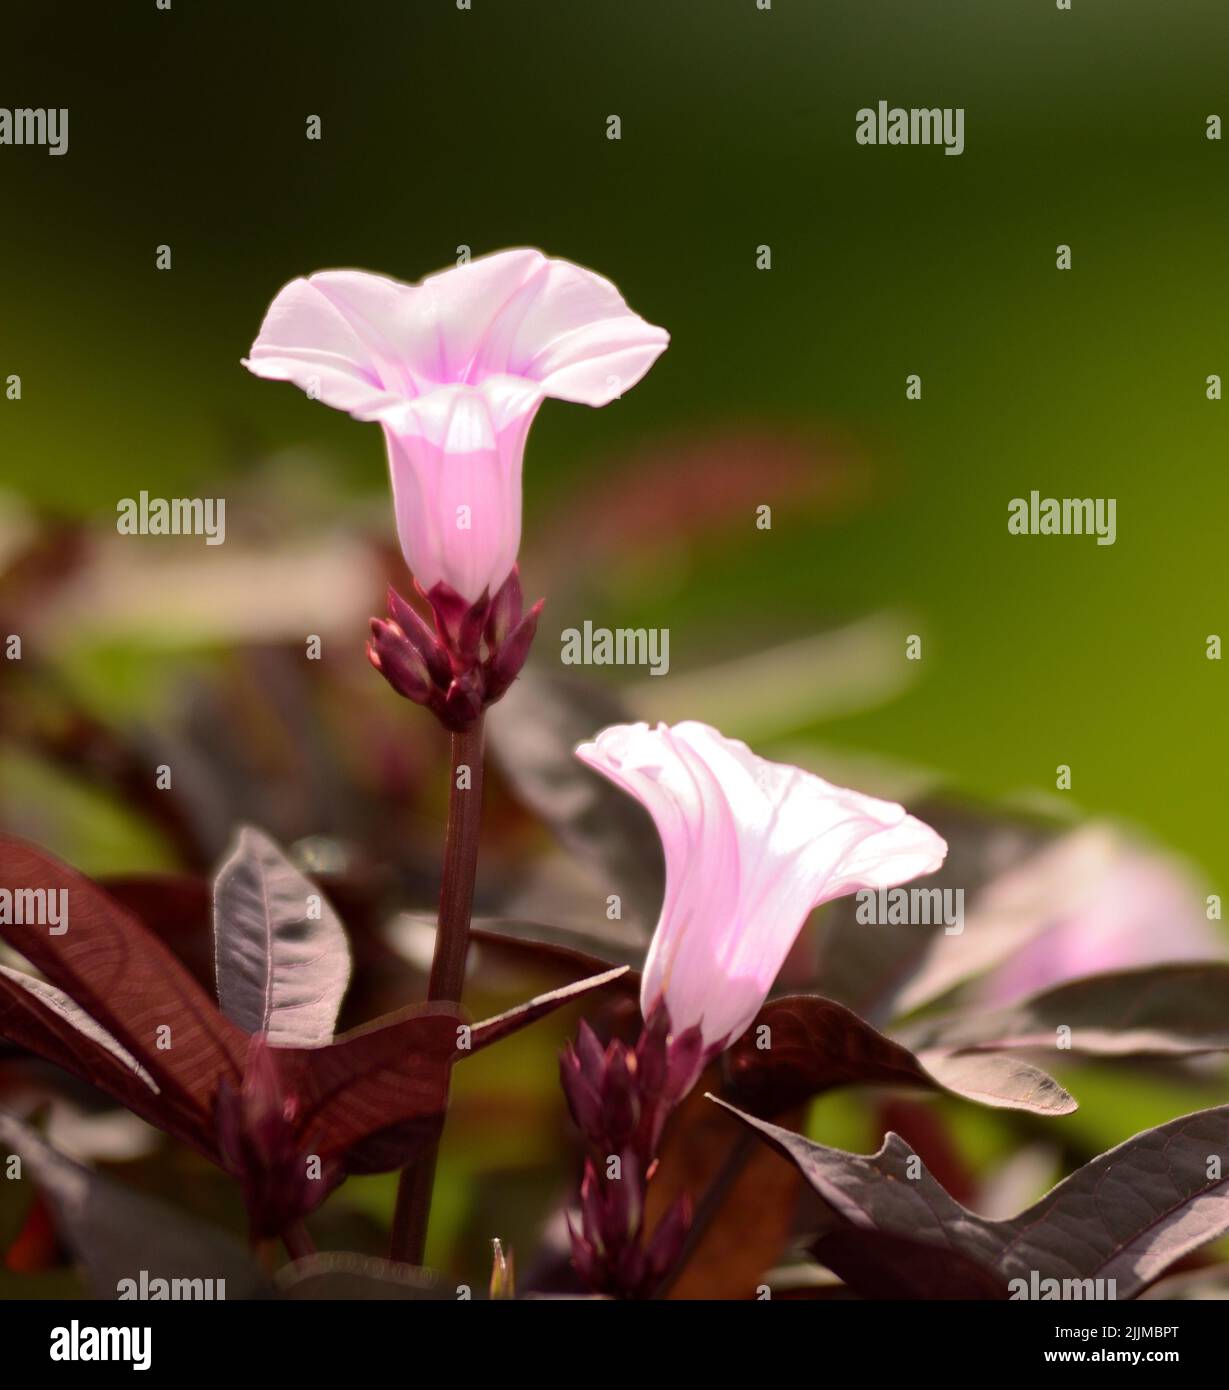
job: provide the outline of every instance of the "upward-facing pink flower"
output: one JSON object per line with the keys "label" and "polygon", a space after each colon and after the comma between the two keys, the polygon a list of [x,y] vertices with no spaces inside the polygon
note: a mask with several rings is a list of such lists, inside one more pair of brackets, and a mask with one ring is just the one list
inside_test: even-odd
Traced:
{"label": "upward-facing pink flower", "polygon": [[817,905],[863,888],[889,888],[939,868],[947,852],[943,838],[895,804],[832,785],[803,770],[756,757],[746,745],[696,721],[673,726],[614,725],[576,749],[577,756],[643,803],[661,835],[666,865],[665,898],[642,978],[641,1007],[646,1019],[663,999],[675,1033],[697,1024],[710,1049],[730,1044],[751,1025],[808,914]]}
{"label": "upward-facing pink flower", "polygon": [[521,466],[527,431],[542,400],[547,396],[601,407],[638,382],[668,343],[668,334],[633,314],[611,282],[570,262],[548,259],[536,250],[516,249],[491,255],[433,275],[414,287],[363,271],[324,271],[291,282],[276,295],[245,364],[258,376],[293,382],[327,404],[382,425],[387,445],[399,536],[407,563],[424,593],[443,583],[470,602],[498,591],[516,563],[521,524]]}

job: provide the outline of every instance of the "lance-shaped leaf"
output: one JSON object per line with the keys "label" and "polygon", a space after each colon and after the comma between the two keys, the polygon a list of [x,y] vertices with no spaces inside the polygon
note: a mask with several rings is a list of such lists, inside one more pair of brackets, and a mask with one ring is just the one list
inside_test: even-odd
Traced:
{"label": "lance-shaped leaf", "polygon": [[231,853],[216,876],[213,901],[217,986],[222,1013],[249,1034],[264,1033],[274,1047],[317,1047],[331,1040],[350,975],[350,954],[345,931],[328,901],[266,834],[250,826],[241,829]]}
{"label": "lance-shaped leaf", "polygon": [[1229,964],[1208,961],[1143,967],[1073,980],[1001,1010],[948,1015],[923,1021],[901,1032],[913,1047],[949,1049],[1054,1049],[1099,1056],[1186,1056],[1229,1049]]}
{"label": "lance-shaped leaf", "polygon": [[157,1083],[133,1056],[64,993],[40,978],[0,965],[0,1034],[104,1089],[136,1094],[144,1091],[155,1097],[158,1093]]}
{"label": "lance-shaped leaf", "polygon": [[[441,1122],[447,1098],[449,1063],[491,1046],[550,1013],[594,991],[618,983],[627,972],[624,966],[549,992],[476,1025],[465,1024],[459,1014],[437,1005],[438,1018],[417,1009],[406,1010],[404,1022],[379,1021],[326,1049],[303,1055],[315,1086],[321,1085],[323,1076],[334,1090],[339,1079],[344,1088],[322,1113],[331,1125],[353,1135],[345,1164],[352,1173],[387,1171],[404,1165]],[[347,1081],[337,1069],[360,1061],[362,1065],[391,1052],[391,1066],[377,1065],[358,1082],[351,1076]],[[398,1030],[413,1030],[414,1058],[399,1050],[395,1038]],[[344,1121],[338,1122],[337,1106],[345,1106]],[[326,1144],[333,1153],[331,1129]],[[405,1111],[401,1116],[392,1113],[398,1105]],[[324,1128],[319,1115],[314,1124]]]}
{"label": "lance-shaped leaf", "polygon": [[121,1045],[152,1076],[162,1096],[163,1127],[187,1136],[205,1153],[213,1150],[212,1100],[223,1077],[238,1085],[247,1041],[241,1031],[225,1019],[189,973],[161,943],[90,880],[37,847],[9,837],[0,837],[0,883],[15,892],[62,894],[67,905],[67,931],[54,935],[46,924],[28,923],[0,925],[0,935]]}
{"label": "lance-shaped leaf", "polygon": [[939,1053],[918,1055],[880,1032],[843,1005],[819,996],[787,996],[767,1002],[748,1031],[727,1053],[725,1066],[733,1099],[760,1116],[774,1115],[837,1086],[862,1084],[893,1085],[950,1092],[988,1106],[1060,1115],[1076,1110],[1076,1102],[1051,1076],[1019,1059],[995,1053],[951,1058]]}
{"label": "lance-shaped leaf", "polygon": [[874,1297],[900,1282],[901,1262],[925,1260],[936,1249],[973,1263],[1007,1290],[1014,1279],[1115,1280],[1115,1297],[1132,1298],[1178,1259],[1229,1230],[1229,1174],[1222,1176],[1223,1157],[1229,1147],[1229,1105],[1196,1112],[1134,1136],[1077,1171],[1021,1215],[1006,1221],[985,1220],[960,1205],[934,1180],[904,1141],[890,1133],[878,1153],[866,1157],[816,1144],[796,1134],[726,1106],[798,1168],[829,1209],[833,1223],[817,1240],[816,1254],[861,1293]]}
{"label": "lance-shaped leaf", "polygon": [[507,1037],[557,1009],[589,993],[620,982],[629,973],[627,966],[620,966],[540,995],[501,1014],[473,1026],[470,1032],[469,1052],[479,1051]]}
{"label": "lance-shaped leaf", "polygon": [[10,1115],[0,1112],[0,1145],[18,1157],[49,1203],[60,1233],[84,1265],[92,1291],[99,1298],[116,1299],[122,1280],[159,1279],[191,1280],[197,1288],[201,1279],[225,1279],[225,1298],[263,1297],[273,1293],[260,1269],[240,1243],[178,1211],[79,1164],[51,1148],[37,1133]]}

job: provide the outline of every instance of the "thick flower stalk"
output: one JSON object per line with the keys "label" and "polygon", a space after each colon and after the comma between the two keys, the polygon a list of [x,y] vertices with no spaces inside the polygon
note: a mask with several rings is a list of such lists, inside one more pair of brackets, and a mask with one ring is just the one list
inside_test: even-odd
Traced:
{"label": "thick flower stalk", "polygon": [[820,904],[859,890],[892,887],[939,868],[947,851],[941,837],[898,805],[833,785],[803,770],[767,761],[707,725],[688,721],[675,726],[636,724],[610,727],[576,750],[577,756],[641,802],[655,821],[667,864],[664,902],[642,975],[641,1008],[646,1026],[634,1050],[615,1042],[604,1051],[585,1027],[562,1060],[563,1087],[588,1151],[581,1193],[579,1228],[572,1227],[573,1263],[592,1288],[638,1297],[661,1275],[663,1247],[677,1251],[688,1225],[686,1209],[672,1209],[646,1248],[642,1241],[643,1200],[665,1120],[710,1061],[741,1036],[754,1020],[809,913]]}
{"label": "thick flower stalk", "polygon": [[292,381],[314,398],[382,427],[387,449],[399,539],[419,594],[434,616],[433,629],[399,595],[391,594],[389,620],[373,620],[369,658],[398,692],[433,709],[452,730],[462,727],[505,691],[521,666],[532,639],[539,606],[523,614],[516,563],[520,540],[522,459],[529,427],[546,396],[600,407],[617,398],[643,376],[668,343],[668,335],[631,311],[613,284],[586,269],[519,248],[467,262],[411,286],[360,271],[326,271],[290,282],[275,297],[245,364],[260,377]]}

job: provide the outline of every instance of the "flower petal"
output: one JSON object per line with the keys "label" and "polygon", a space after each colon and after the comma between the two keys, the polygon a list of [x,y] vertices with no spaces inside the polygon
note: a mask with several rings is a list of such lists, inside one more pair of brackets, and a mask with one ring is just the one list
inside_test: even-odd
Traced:
{"label": "flower petal", "polygon": [[327,404],[368,420],[382,409],[418,391],[399,344],[407,288],[387,278],[356,271],[329,271],[294,280],[280,290],[270,306],[245,364],[256,376],[292,382]]}
{"label": "flower petal", "polygon": [[662,839],[668,872],[665,898],[641,983],[645,1015],[663,994],[676,1029],[699,1024],[709,1045],[732,1041],[748,1026],[768,992],[805,919],[814,906],[860,888],[890,887],[939,868],[947,849],[941,838],[900,806],[836,786],[799,769],[758,759],[746,746],[701,723],[685,722],[672,728],[642,724],[615,726],[578,748],[576,755],[641,801],[652,816]]}
{"label": "flower petal", "polygon": [[398,532],[406,562],[424,591],[444,582],[471,602],[498,590],[516,563],[521,523],[521,475],[525,438],[540,399],[536,389],[511,379],[498,379],[479,389],[463,386],[440,388],[390,413],[384,424],[389,457]]}
{"label": "flower petal", "polygon": [[594,405],[606,404],[637,382],[668,343],[668,334],[632,313],[612,282],[585,269],[530,249],[515,249],[475,260],[429,276],[416,286],[355,270],[324,271],[291,282],[276,295],[245,364],[258,376],[292,381],[328,404],[366,419],[381,418],[396,401],[412,399],[443,385],[480,385],[491,376],[515,376],[540,385],[543,394]]}

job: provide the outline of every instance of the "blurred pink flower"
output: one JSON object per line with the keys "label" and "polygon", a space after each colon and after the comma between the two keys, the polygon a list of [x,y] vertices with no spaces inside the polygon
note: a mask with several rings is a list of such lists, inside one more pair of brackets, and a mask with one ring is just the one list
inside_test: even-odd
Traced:
{"label": "blurred pink flower", "polygon": [[411,286],[361,271],[325,271],[289,282],[274,298],[245,365],[259,377],[291,381],[315,397],[360,419],[379,421],[386,437],[400,542],[407,563],[424,593],[443,583],[471,602],[496,593],[515,565],[521,530],[521,466],[527,431],[544,397],[604,406],[639,381],[668,343],[668,334],[632,313],[613,284],[588,270],[526,248],[497,253],[444,271]]}
{"label": "blurred pink flower", "polygon": [[[987,891],[977,919],[1016,916],[1028,931],[1018,948],[980,982],[975,992],[979,1003],[1000,1006],[1082,976],[1175,961],[1225,958],[1226,940],[1208,919],[1205,896],[1188,867],[1177,859],[1140,847],[1099,826],[1088,827],[1003,876]],[[1019,905],[1030,905],[1030,912],[1020,912]]]}
{"label": "blurred pink flower", "polygon": [[709,1049],[728,1045],[746,1030],[762,1005],[806,917],[817,905],[863,888],[888,888],[938,869],[948,849],[941,837],[898,805],[835,786],[805,771],[759,758],[746,746],[697,721],[674,726],[622,725],[609,728],[576,749],[577,756],[643,803],[661,835],[666,863],[666,894],[643,974],[640,1008],[647,1019],[663,998],[675,1033],[697,1024]]}

